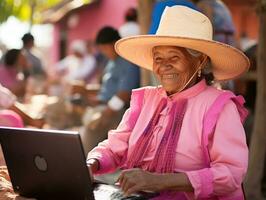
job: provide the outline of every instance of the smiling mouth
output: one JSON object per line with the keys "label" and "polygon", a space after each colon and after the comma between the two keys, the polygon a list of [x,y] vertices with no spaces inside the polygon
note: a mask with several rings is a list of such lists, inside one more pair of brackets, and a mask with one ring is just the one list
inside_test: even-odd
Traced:
{"label": "smiling mouth", "polygon": [[178,77],[178,75],[176,74],[165,74],[160,77],[163,79],[174,79]]}

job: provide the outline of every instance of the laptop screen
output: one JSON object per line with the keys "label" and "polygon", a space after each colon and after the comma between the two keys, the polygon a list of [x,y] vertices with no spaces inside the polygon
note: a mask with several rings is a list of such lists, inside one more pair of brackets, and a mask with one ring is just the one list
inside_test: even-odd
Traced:
{"label": "laptop screen", "polygon": [[33,129],[9,128],[0,127],[0,140],[6,162],[13,187],[15,191],[22,196],[29,197],[33,197],[39,199],[94,199],[92,185],[86,165],[84,152],[82,146],[80,137],[78,132],[66,131],[45,130]]}

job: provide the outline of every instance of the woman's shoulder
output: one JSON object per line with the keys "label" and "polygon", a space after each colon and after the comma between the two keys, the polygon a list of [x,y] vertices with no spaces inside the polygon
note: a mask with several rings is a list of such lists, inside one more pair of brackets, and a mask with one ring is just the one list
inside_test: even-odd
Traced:
{"label": "woman's shoulder", "polygon": [[156,93],[158,91],[158,87],[152,86],[147,86],[138,88],[132,90],[132,94],[145,93]]}
{"label": "woman's shoulder", "polygon": [[208,85],[204,91],[203,90],[203,95],[205,93],[206,94],[214,96],[219,95],[224,92],[226,91],[224,90],[211,85]]}
{"label": "woman's shoulder", "polygon": [[235,95],[232,91],[228,90],[222,90],[209,86],[208,86],[206,90],[201,94],[202,96],[201,100],[202,99],[203,104],[205,104],[207,113],[208,114],[210,119],[213,118],[224,109],[227,109],[227,113],[234,112],[238,111],[242,124],[246,118],[248,114],[247,110],[244,106],[245,101],[243,97],[240,95]]}
{"label": "woman's shoulder", "polygon": [[134,104],[143,102],[148,99],[151,100],[152,97],[153,99],[158,92],[158,87],[150,86],[145,86],[147,87],[143,87],[135,89],[132,90],[131,100]]}
{"label": "woman's shoulder", "polygon": [[204,102],[204,104],[208,105],[212,105],[214,102],[218,97],[230,95],[231,96],[235,96],[232,91],[219,89],[213,86],[207,86],[205,90],[200,93],[197,97],[197,100],[200,101]]}

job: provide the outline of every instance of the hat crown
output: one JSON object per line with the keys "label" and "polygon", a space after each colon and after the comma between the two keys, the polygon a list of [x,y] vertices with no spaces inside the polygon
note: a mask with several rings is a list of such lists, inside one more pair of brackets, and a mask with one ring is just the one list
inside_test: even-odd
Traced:
{"label": "hat crown", "polygon": [[170,7],[166,7],[162,15],[160,23],[156,33],[156,35],[165,36],[183,37],[197,39],[212,40],[213,32],[213,30],[212,25],[210,21],[206,16],[199,12],[187,7],[183,6],[174,6]]}

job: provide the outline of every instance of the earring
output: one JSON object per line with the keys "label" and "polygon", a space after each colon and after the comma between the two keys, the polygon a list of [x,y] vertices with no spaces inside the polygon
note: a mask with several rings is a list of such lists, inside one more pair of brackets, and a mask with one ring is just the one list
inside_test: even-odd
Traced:
{"label": "earring", "polygon": [[201,72],[202,74],[201,69],[199,69],[197,73],[198,78],[202,77],[201,76]]}

